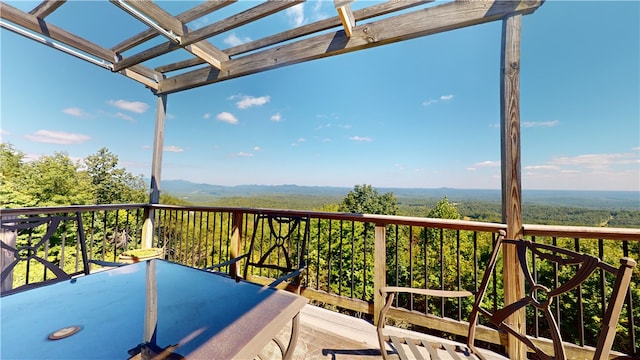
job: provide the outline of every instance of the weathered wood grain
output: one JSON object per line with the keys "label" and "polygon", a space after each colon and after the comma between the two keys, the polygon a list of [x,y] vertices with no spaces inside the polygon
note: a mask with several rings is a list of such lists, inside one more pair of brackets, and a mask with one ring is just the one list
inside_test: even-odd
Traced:
{"label": "weathered wood grain", "polygon": [[66,0],[47,0],[43,1],[31,11],[28,13],[42,19],[51,14],[66,2]]}
{"label": "weathered wood grain", "polygon": [[170,93],[285,66],[396,42],[478,24],[499,20],[512,13],[529,13],[538,8],[542,2],[532,2],[483,1],[479,2],[454,2],[423,9],[355,27],[353,37],[347,38],[343,30],[332,33],[324,34],[254,53],[223,63],[221,70],[208,68],[195,70],[160,81],[158,93]]}
{"label": "weathered wood grain", "polygon": [[[520,58],[521,14],[507,16],[503,21],[501,68],[500,74],[501,88],[501,151],[503,221],[507,226],[507,238],[516,239],[521,239],[523,235],[521,199],[520,118],[520,88],[519,84]],[[515,247],[505,246],[503,252],[504,295],[506,304],[510,304],[525,297],[524,279]],[[507,352],[510,358],[525,358],[527,349],[523,343],[513,336],[508,336]],[[524,308],[510,316],[506,322],[519,332],[526,333],[526,322]]]}

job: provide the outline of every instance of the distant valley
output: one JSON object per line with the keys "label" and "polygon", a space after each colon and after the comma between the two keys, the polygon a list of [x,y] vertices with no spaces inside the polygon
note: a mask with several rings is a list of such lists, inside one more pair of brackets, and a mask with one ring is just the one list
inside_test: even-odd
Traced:
{"label": "distant valley", "polygon": [[[249,185],[227,186],[195,183],[182,180],[163,180],[161,184],[161,191],[194,204],[204,204],[218,201],[225,198],[298,196],[324,198],[329,201],[340,201],[353,189],[344,187],[309,186],[287,185]],[[577,191],[555,190],[523,190],[523,205],[566,207],[605,210],[623,209],[630,210],[640,210],[640,192],[624,191]],[[409,188],[375,188],[381,193],[392,192],[400,203],[422,202],[427,200],[436,201],[446,197],[452,202],[471,201],[493,203],[500,203],[501,195],[500,190],[439,188],[435,189]]]}

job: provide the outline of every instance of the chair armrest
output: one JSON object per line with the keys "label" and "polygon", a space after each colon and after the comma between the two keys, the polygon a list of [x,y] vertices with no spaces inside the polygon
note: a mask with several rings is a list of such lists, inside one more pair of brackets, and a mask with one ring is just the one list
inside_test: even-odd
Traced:
{"label": "chair armrest", "polygon": [[107,267],[120,267],[128,264],[125,263],[115,262],[104,261],[100,260],[89,260],[89,263],[92,263],[100,266]]}
{"label": "chair armrest", "polygon": [[275,280],[267,286],[276,288],[280,283],[291,278],[296,277],[306,270],[306,264],[291,273],[286,274]]}
{"label": "chair armrest", "polygon": [[240,260],[248,256],[248,254],[244,254],[229,260],[222,263],[212,265],[204,268],[204,270],[210,270],[217,269],[233,264],[237,263]]}
{"label": "chair armrest", "polygon": [[474,296],[473,292],[462,290],[449,290],[427,289],[418,288],[398,287],[382,287],[379,292],[384,296],[390,293],[410,293],[429,296],[449,298],[463,297]]}

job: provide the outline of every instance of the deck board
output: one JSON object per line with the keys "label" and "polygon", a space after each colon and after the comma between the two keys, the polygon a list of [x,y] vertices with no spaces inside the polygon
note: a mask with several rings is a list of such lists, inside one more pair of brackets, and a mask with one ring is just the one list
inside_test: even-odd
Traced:
{"label": "deck board", "polygon": [[[297,360],[326,359],[346,360],[351,359],[368,359],[375,360],[382,359],[379,348],[375,326],[367,321],[311,305],[306,305],[301,312],[300,325],[300,334],[293,358]],[[262,359],[270,359],[273,351],[277,351],[273,343],[262,352]],[[409,332],[415,337],[421,337],[433,340],[446,341],[424,334]],[[489,359],[506,359],[491,352],[482,352]],[[285,328],[277,337],[288,340],[289,329]],[[407,330],[392,328],[400,334],[407,334]]]}

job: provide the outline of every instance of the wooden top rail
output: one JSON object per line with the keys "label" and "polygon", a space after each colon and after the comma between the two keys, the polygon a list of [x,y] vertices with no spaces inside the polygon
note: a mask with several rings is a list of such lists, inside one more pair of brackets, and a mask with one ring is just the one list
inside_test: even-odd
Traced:
{"label": "wooden top rail", "polygon": [[[162,209],[180,211],[206,211],[257,214],[276,214],[298,216],[307,216],[314,218],[332,220],[342,220],[374,223],[378,225],[402,225],[475,231],[497,232],[506,229],[506,224],[471,221],[402,216],[367,214],[357,214],[294,210],[257,208],[225,207],[164,205],[160,204],[111,204],[107,205],[81,205],[54,207],[38,207],[14,209],[0,209],[0,215],[7,216],[45,214],[80,211],[82,212],[131,209],[139,208],[148,209]],[[523,224],[524,234],[528,236],[547,236],[573,238],[617,240],[640,241],[640,228],[619,228],[551,225]]]}

